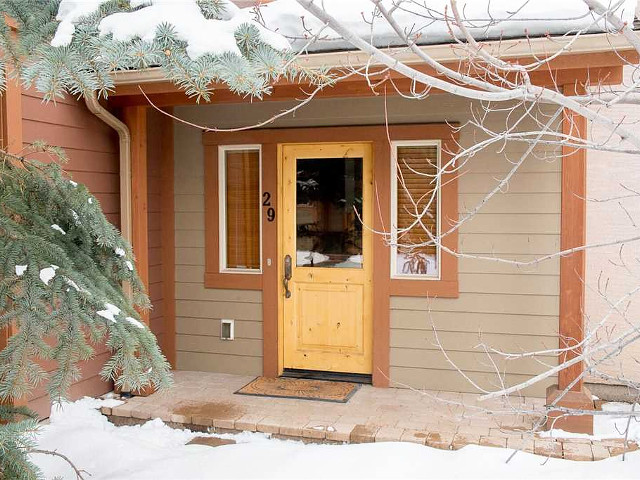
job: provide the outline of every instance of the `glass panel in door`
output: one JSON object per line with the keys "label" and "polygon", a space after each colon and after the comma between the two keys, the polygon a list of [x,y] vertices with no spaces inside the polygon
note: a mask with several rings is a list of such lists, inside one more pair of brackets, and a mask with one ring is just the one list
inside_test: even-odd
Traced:
{"label": "glass panel in door", "polygon": [[363,187],[362,176],[362,158],[298,158],[296,165],[296,267],[342,268],[362,268],[362,223],[361,219]]}

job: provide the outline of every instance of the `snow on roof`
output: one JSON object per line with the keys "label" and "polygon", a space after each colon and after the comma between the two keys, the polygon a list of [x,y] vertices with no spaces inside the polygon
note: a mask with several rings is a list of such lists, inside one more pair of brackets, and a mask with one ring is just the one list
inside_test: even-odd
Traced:
{"label": "snow on roof", "polygon": [[[205,18],[196,0],[130,0],[131,7],[140,9],[130,12],[119,12],[106,16],[99,24],[100,35],[113,34],[114,40],[127,41],[138,37],[149,42],[154,39],[158,26],[164,23],[173,25],[179,38],[187,42],[187,53],[193,60],[205,54],[221,55],[227,53],[241,54],[234,35],[239,26],[243,24],[252,24],[259,30],[262,41],[279,50],[291,48],[285,38],[264,28],[253,20],[250,9],[240,9],[228,0],[224,2],[224,14],[221,20],[209,19]],[[95,12],[105,0],[61,0],[57,17],[60,23],[51,44],[55,46],[64,46],[70,43],[77,23],[85,16]]]}
{"label": "snow on roof", "polygon": [[[309,13],[294,0],[276,0],[259,6],[259,18],[266,28],[258,23],[255,7],[239,8],[229,0],[224,0],[225,12],[221,20],[205,19],[196,0],[131,0],[131,6],[140,9],[130,12],[121,12],[109,15],[99,23],[100,35],[113,34],[114,39],[125,41],[138,37],[144,40],[152,40],[159,25],[167,22],[175,27],[178,37],[187,42],[187,54],[194,59],[206,54],[240,53],[233,34],[241,24],[250,23],[257,27],[263,41],[277,49],[303,48],[310,52],[348,50],[354,48],[328,28],[323,30],[316,41],[307,46],[308,38],[319,33],[324,24]],[[479,40],[534,37],[548,35],[561,35],[585,29],[590,33],[599,33],[608,30],[604,21],[597,21],[582,0],[459,0],[458,7],[472,33]],[[405,30],[413,35],[420,34],[416,42],[423,45],[449,43],[451,39],[448,25],[444,18],[445,8],[451,16],[449,0],[430,0],[426,2],[382,0],[386,8],[397,6],[393,16]],[[370,0],[321,0],[325,10],[363,38],[371,41],[378,47],[397,46],[403,44],[389,24],[381,16],[373,17],[375,6]],[[70,44],[77,23],[85,16],[96,12],[104,0],[61,0],[57,18],[60,23],[51,44],[56,47]],[[633,22],[638,0],[622,0],[615,13],[629,23]]]}
{"label": "snow on roof", "polygon": [[[466,25],[477,40],[496,40],[506,38],[520,38],[567,34],[587,28],[589,33],[600,33],[608,30],[604,21],[594,23],[595,18],[583,0],[458,0],[458,9],[466,21]],[[407,32],[420,35],[416,43],[424,45],[451,43],[450,26],[444,19],[445,11],[450,19],[452,14],[449,0],[412,1],[408,0],[382,0],[387,11],[397,5],[393,17]],[[380,16],[373,18],[375,6],[370,0],[322,0],[316,2],[328,13],[341,22],[363,39],[368,40],[378,47],[401,46],[402,42],[385,19]],[[307,38],[319,32],[324,24],[309,13],[294,0],[277,0],[260,6],[260,13],[266,27],[289,38],[294,48],[302,48],[308,41],[292,38],[301,36],[300,32],[305,32]],[[319,35],[319,39],[307,48],[311,52],[354,49],[351,45],[338,37],[332,30],[326,29]],[[622,0],[615,13],[629,23],[633,22],[638,0]]]}

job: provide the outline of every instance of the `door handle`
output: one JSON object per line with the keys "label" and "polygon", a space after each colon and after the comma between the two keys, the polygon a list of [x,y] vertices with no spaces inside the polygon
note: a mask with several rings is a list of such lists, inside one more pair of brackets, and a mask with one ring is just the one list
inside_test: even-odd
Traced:
{"label": "door handle", "polygon": [[285,298],[291,298],[291,292],[289,289],[289,282],[292,276],[292,260],[290,255],[286,255],[284,258],[284,276],[283,283],[285,291]]}

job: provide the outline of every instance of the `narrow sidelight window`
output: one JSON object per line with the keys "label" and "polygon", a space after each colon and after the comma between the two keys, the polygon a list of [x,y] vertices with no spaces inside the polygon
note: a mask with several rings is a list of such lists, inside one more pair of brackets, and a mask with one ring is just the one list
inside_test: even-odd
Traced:
{"label": "narrow sidelight window", "polygon": [[231,271],[235,273],[259,273],[261,266],[261,217],[260,213],[261,163],[261,153],[260,146],[220,146],[219,151],[219,195],[220,217],[220,272]]}
{"label": "narrow sidelight window", "polygon": [[440,162],[440,141],[417,141],[407,142],[403,141],[392,143],[392,163],[391,167],[392,177],[392,238],[391,273],[392,277],[406,277],[418,279],[440,279],[440,251],[434,239],[440,234],[440,179],[438,175]]}

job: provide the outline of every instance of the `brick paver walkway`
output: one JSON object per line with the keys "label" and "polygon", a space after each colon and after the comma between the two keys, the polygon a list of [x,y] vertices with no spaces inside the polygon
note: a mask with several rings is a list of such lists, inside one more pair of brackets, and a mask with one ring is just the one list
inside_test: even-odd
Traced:
{"label": "brick paver walkway", "polygon": [[[528,432],[534,419],[516,413],[501,402],[490,404],[477,402],[477,395],[446,392],[421,392],[391,388],[384,389],[363,385],[347,404],[291,399],[282,399],[237,395],[233,393],[250,381],[254,377],[199,372],[179,371],[175,373],[175,385],[168,391],[153,394],[147,397],[134,397],[114,409],[103,408],[103,413],[116,423],[136,423],[158,417],[171,425],[209,432],[252,431],[263,432],[278,437],[295,438],[307,441],[359,443],[389,441],[407,441],[445,449],[456,449],[468,444],[474,444],[517,449],[542,455],[577,460],[597,460],[620,454],[624,451],[622,440],[592,441],[588,439],[568,439],[556,440],[537,437]],[[529,409],[541,406],[545,400],[537,398],[523,398],[521,405]]]}

